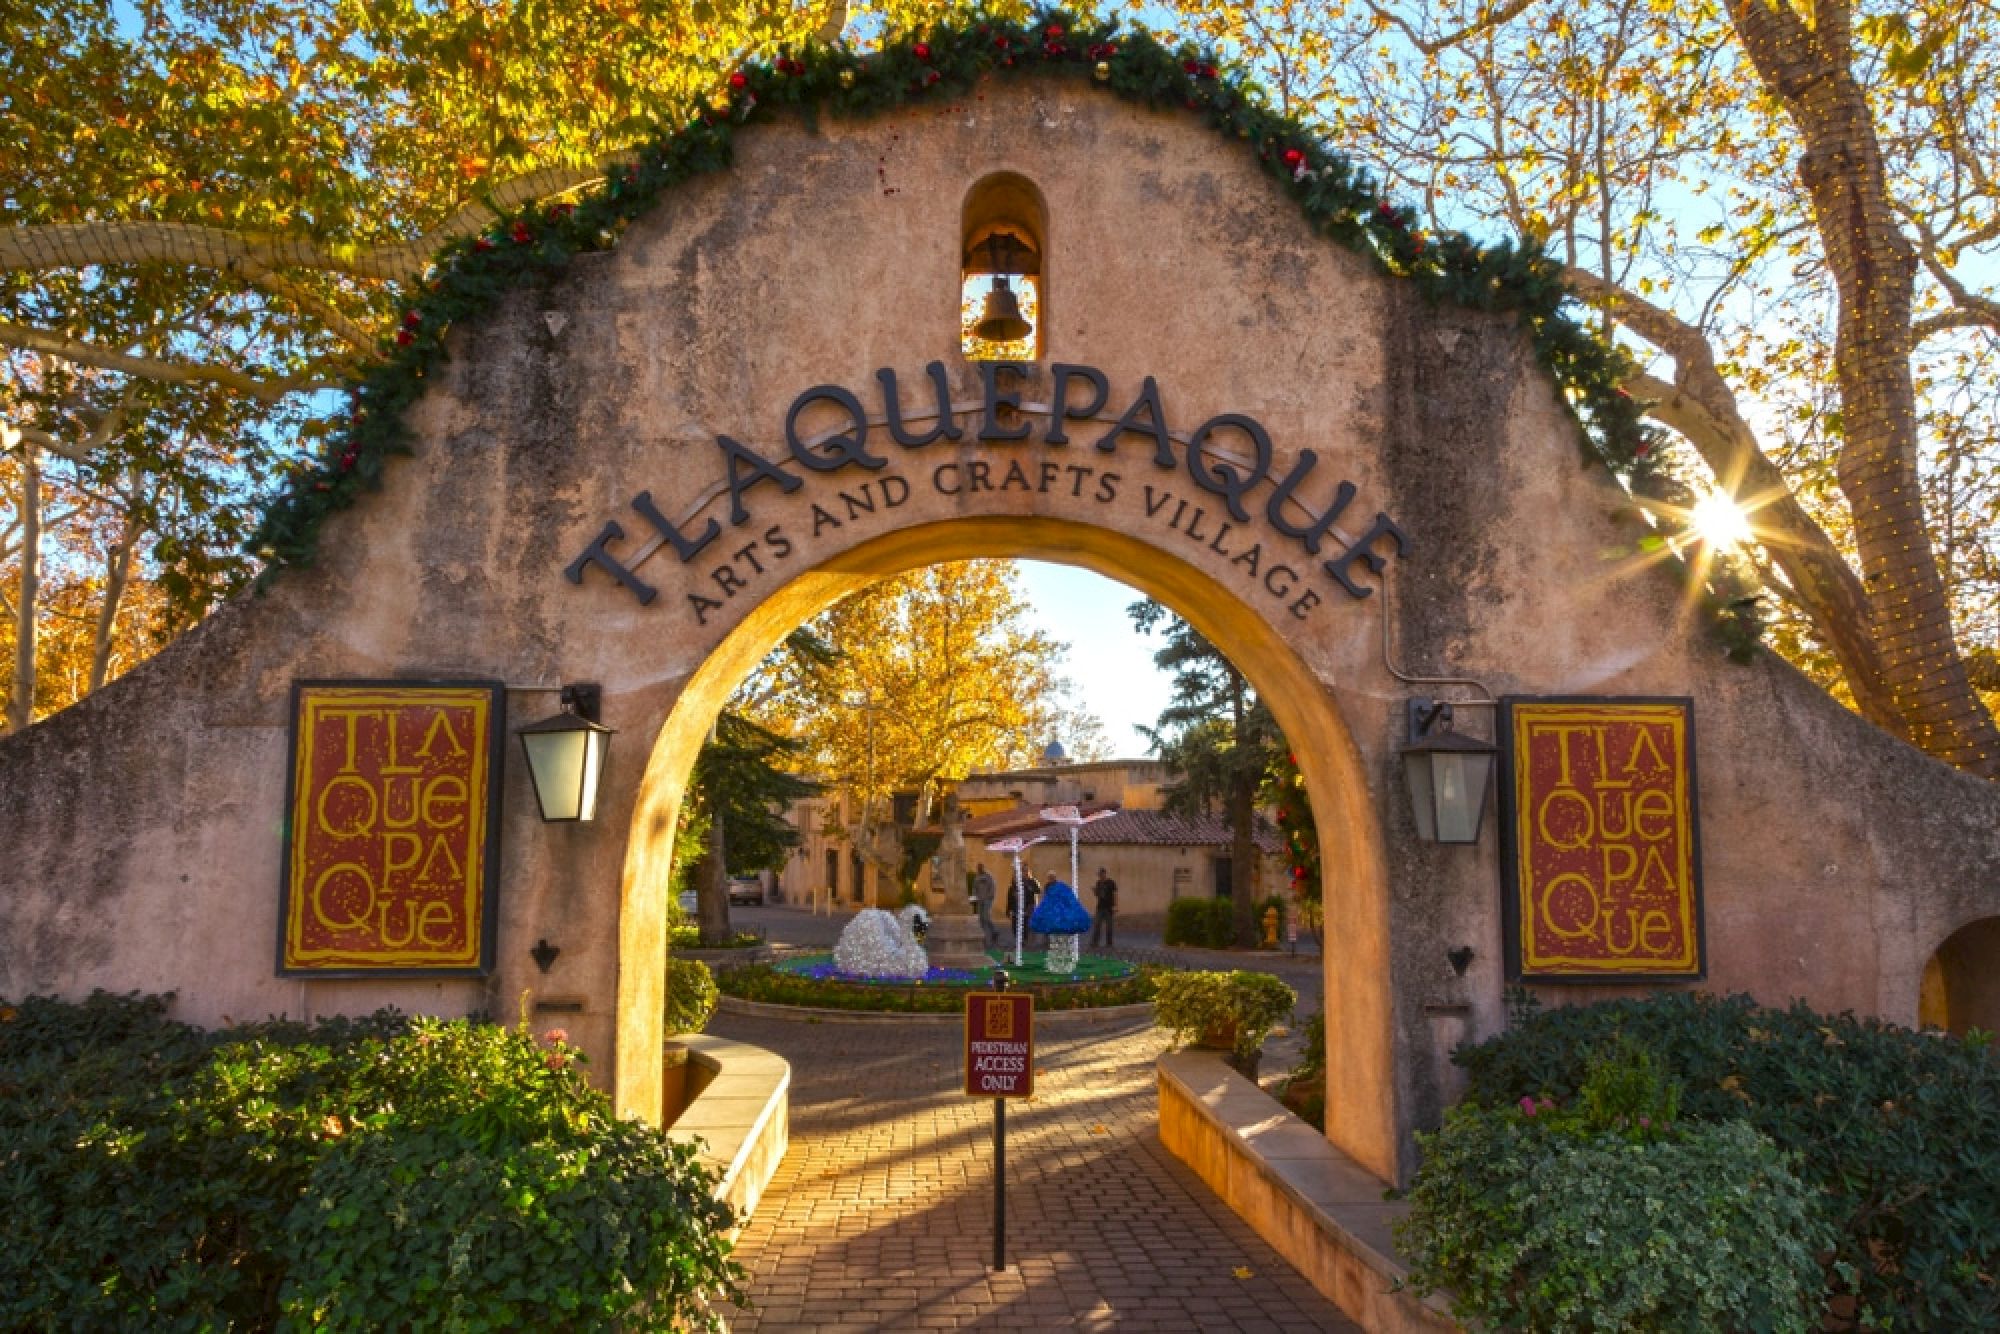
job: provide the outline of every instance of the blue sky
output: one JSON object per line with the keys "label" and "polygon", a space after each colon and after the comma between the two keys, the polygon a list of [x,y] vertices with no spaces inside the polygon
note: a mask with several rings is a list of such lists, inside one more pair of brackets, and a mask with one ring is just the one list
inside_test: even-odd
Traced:
{"label": "blue sky", "polygon": [[1170,686],[1151,661],[1159,644],[1137,634],[1125,609],[1142,595],[1130,587],[1079,568],[1038,562],[1018,561],[1023,594],[1043,630],[1071,647],[1063,672],[1075,683],[1078,701],[1100,719],[1113,757],[1128,758],[1146,754],[1146,743],[1133,729],[1133,723],[1153,724],[1169,698]]}

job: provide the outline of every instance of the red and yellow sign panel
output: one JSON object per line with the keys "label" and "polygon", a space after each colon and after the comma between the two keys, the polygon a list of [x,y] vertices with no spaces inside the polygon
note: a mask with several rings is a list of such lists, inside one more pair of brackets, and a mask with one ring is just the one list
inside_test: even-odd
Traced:
{"label": "red and yellow sign panel", "polygon": [[287,848],[279,962],[280,974],[480,974],[490,965],[496,917],[492,900],[497,866],[497,792],[504,707],[503,687],[493,683],[302,682],[295,686]]}
{"label": "red and yellow sign panel", "polygon": [[1503,855],[1506,867],[1509,970],[1515,980],[1694,979],[1704,974],[1693,754],[1692,702],[1685,699],[1605,699],[1509,699],[1503,702]]}
{"label": "red and yellow sign panel", "polygon": [[965,1092],[971,1096],[1024,1098],[1033,1096],[1034,1068],[1034,1014],[1032,993],[974,992],[967,994],[965,1020]]}

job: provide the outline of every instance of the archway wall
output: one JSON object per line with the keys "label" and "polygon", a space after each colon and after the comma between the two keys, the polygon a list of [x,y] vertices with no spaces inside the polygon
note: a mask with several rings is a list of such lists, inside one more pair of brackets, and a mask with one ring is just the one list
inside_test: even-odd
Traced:
{"label": "archway wall", "polygon": [[[1959,924],[2000,910],[2000,807],[1988,788],[1878,734],[1776,661],[1728,664],[1664,573],[1622,570],[1639,534],[1611,480],[1580,465],[1574,427],[1510,322],[1430,307],[1310,232],[1244,152],[1179,113],[1145,113],[1081,89],[1023,81],[944,107],[853,123],[777,126],[740,136],[736,166],[672,194],[619,245],[451,336],[452,359],[412,415],[417,449],[390,469],[385,491],[328,524],[318,562],[229,607],[126,680],[0,747],[0,992],[175,989],[190,1019],[403,1008],[510,1017],[524,992],[582,1007],[562,1018],[630,1109],[643,1110],[656,1050],[666,838],[704,717],[792,614],[886,569],[978,550],[1076,560],[1154,590],[1242,655],[1294,734],[1319,738],[1306,772],[1330,842],[1328,993],[1334,1000],[1335,1137],[1385,1174],[1408,1167],[1410,1128],[1435,1119],[1450,1085],[1445,1049],[1502,1023],[1497,840],[1445,849],[1416,843],[1395,757],[1408,695],[1459,692],[1406,685],[1384,663],[1384,616],[1403,672],[1478,678],[1494,693],[1686,694],[1695,697],[1711,987],[1914,1019],[1923,961]],[[509,683],[512,724],[554,711],[546,686],[597,680],[617,737],[598,824],[544,826],[511,744],[505,778],[497,968],[486,982],[301,981],[274,976],[288,691],[297,677],[488,677]],[[958,356],[959,208],[972,182],[1016,170],[1049,202],[1047,357],[1101,368],[1110,390],[1101,418],[1054,445],[1034,412],[1027,441],[978,441],[985,385]],[[1247,413],[1270,431],[1275,479],[1315,451],[1295,524],[1324,509],[1339,479],[1356,488],[1323,558],[1387,513],[1410,539],[1383,592],[1355,600],[1264,516],[1270,480],[1245,495],[1252,517],[1238,524],[1185,467],[1186,434],[1218,413]],[[886,466],[819,472],[786,458],[786,412],[810,386],[843,385],[879,416],[878,368],[896,371],[908,411],[930,398],[928,362],[944,364],[966,437],[906,450],[877,424],[867,446]],[[1093,445],[1152,375],[1176,440],[1166,468],[1144,434]],[[722,534],[685,564],[666,546],[641,563],[640,491],[688,535],[716,517]],[[732,524],[718,433],[801,481],[744,489],[745,524]],[[563,576],[612,521],[626,534],[604,550],[657,594],[647,605],[598,566]],[[1053,388],[1047,362],[1000,390],[1045,405]],[[808,435],[835,427],[841,414],[820,402],[801,418]],[[563,951],[545,976],[527,954],[544,937]],[[1475,949],[1463,979],[1444,960],[1458,945]]]}

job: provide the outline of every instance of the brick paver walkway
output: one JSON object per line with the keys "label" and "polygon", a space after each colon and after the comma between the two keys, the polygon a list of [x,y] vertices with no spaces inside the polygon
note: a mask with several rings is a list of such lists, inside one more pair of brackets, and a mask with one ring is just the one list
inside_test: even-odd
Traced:
{"label": "brick paver walkway", "polygon": [[755,1309],[730,1316],[736,1330],[1104,1329],[1201,1331],[1358,1330],[1159,1145],[1153,1064],[1166,1039],[1142,1020],[1111,1026],[1044,1026],[1038,1034],[1037,1097],[1011,1105],[1008,1120],[1008,1257],[1016,1272],[989,1274],[992,1241],[991,1104],[963,1096],[958,1026],[889,1022],[865,1025],[753,1019],[718,1014],[709,1031],[777,1051],[793,1063],[791,1151],[738,1244]]}

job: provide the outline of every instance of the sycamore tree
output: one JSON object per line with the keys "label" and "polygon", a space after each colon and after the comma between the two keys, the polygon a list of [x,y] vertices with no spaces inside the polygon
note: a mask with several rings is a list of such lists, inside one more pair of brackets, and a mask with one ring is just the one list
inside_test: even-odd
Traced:
{"label": "sycamore tree", "polygon": [[764,727],[802,743],[801,768],[846,796],[852,819],[846,835],[885,875],[900,876],[903,856],[888,819],[895,793],[916,794],[915,824],[924,825],[946,788],[977,768],[1011,768],[1034,762],[1051,737],[1102,734],[1095,721],[1072,703],[1059,669],[1067,647],[1030,625],[1012,562],[982,560],[929,566],[882,581],[837,603],[807,627],[837,655],[823,666],[803,662],[789,652],[772,656],[746,682],[731,705]]}
{"label": "sycamore tree", "polygon": [[1276,102],[1364,162],[1439,228],[1514,232],[1546,247],[1606,330],[1636,353],[1628,390],[1650,405],[1685,473],[1748,507],[1765,585],[1776,601],[1776,645],[1881,726],[1952,763],[1990,777],[2000,765],[2000,739],[1976,685],[2000,686],[1995,399],[2000,348],[2000,184],[1996,184],[2000,10],[1940,1],[1805,4],[1802,0],[1254,0],[1185,0],[1171,7],[1192,31],[1252,66]]}
{"label": "sycamore tree", "polygon": [[[0,574],[9,660],[0,682],[7,731],[71,700],[242,584],[258,563],[242,546],[250,521],[285,469],[301,463],[341,401],[329,392],[394,344],[393,314],[417,288],[441,245],[480,234],[508,211],[589,187],[646,140],[682,123],[743,61],[838,32],[844,23],[916,23],[940,7],[813,0],[589,0],[573,4],[496,0],[0,0],[0,316]],[[91,649],[92,670],[43,681],[36,646],[55,621],[80,615],[107,627]],[[140,585],[161,596],[141,612],[123,602]]]}

